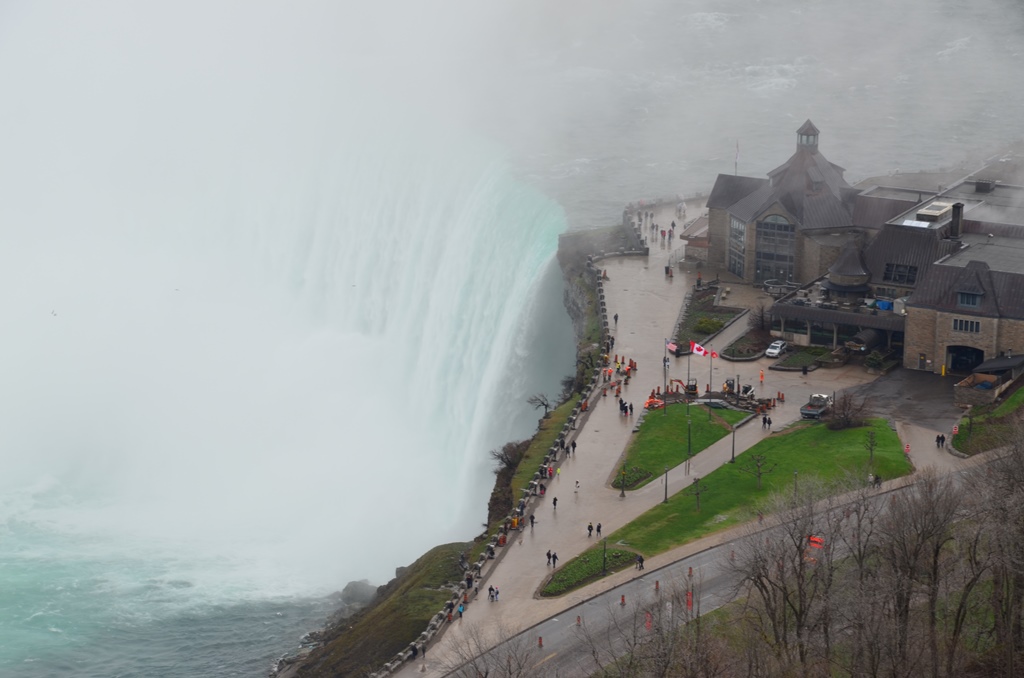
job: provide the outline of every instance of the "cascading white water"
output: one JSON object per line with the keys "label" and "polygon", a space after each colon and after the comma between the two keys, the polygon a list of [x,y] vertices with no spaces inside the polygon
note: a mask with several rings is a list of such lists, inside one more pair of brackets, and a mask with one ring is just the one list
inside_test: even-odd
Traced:
{"label": "cascading white water", "polygon": [[[534,390],[552,393],[571,367],[572,343],[566,317],[537,331],[539,294],[560,297],[551,261],[565,221],[561,207],[512,175],[500,148],[421,109],[401,108],[355,79],[313,103],[328,80],[295,81],[312,62],[299,58],[285,74],[215,69],[203,83],[200,70],[146,80],[97,38],[70,28],[76,17],[46,16],[57,28],[37,33],[42,45],[13,39],[0,52],[0,82],[8,84],[6,102],[44,99],[36,105],[0,108],[0,201],[3,205],[0,291],[4,336],[0,365],[0,562],[4,588],[18,591],[0,611],[11,644],[0,640],[0,668],[29,660],[45,674],[64,650],[98,643],[114,628],[142,647],[129,628],[221,606],[330,592],[359,577],[381,582],[434,544],[474,536],[485,514],[491,479],[487,450],[531,432],[537,418],[524,399]],[[88,48],[81,62],[46,54],[59,46],[63,26]],[[34,83],[18,76],[19,63],[43,61]],[[159,70],[160,50],[141,52]],[[51,91],[33,91],[39,81],[53,83]]]}

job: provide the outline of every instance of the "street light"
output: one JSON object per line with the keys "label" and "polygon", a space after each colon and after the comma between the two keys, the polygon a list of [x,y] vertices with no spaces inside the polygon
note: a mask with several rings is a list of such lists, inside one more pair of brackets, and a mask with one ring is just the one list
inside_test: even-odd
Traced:
{"label": "street light", "polygon": [[668,502],[668,495],[667,491],[668,487],[668,468],[666,464],[664,474],[664,483],[665,487],[663,504]]}
{"label": "street light", "polygon": [[626,470],[624,466],[621,472],[621,486],[620,497],[624,499],[626,495],[625,492]]}
{"label": "street light", "polygon": [[668,388],[668,383],[669,361],[667,353],[668,339],[665,339],[665,344],[663,360],[664,384],[664,403],[663,407],[664,411],[664,416],[667,416]]}
{"label": "street light", "polygon": [[689,475],[690,469],[690,460],[692,453],[691,418],[687,416],[688,432],[688,446],[687,450],[686,471],[686,475]]}
{"label": "street light", "polygon": [[734,424],[732,427],[732,455],[729,463],[735,463],[735,456],[736,434],[736,427]]}

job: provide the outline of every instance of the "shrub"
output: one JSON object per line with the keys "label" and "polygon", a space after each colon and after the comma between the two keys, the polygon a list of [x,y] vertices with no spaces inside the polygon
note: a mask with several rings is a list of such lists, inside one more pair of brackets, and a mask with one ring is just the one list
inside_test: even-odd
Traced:
{"label": "shrub", "polygon": [[723,327],[724,323],[722,320],[710,317],[704,317],[697,321],[694,327],[695,331],[702,334],[707,335],[713,334],[719,331]]}

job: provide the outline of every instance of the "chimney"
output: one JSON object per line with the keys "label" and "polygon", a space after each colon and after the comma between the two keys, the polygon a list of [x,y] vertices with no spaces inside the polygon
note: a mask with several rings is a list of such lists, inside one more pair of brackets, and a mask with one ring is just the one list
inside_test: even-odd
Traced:
{"label": "chimney", "polygon": [[950,231],[950,239],[959,239],[962,233],[962,224],[964,203],[956,202],[952,208],[952,215]]}

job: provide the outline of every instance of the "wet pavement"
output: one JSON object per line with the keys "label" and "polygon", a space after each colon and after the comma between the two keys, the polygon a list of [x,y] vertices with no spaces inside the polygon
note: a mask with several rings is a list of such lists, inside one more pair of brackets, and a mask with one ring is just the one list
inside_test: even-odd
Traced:
{"label": "wet pavement", "polygon": [[[656,481],[623,497],[609,483],[633,434],[634,418],[620,415],[613,392],[604,397],[599,392],[592,400],[591,416],[575,435],[577,454],[560,462],[561,473],[548,483],[547,496],[534,499],[526,510],[538,520],[534,528],[514,533],[501,560],[484,568],[480,596],[471,598],[463,619],[449,626],[439,640],[429,643],[429,658],[406,664],[397,675],[446,675],[445,665],[469,644],[493,644],[640,574],[631,569],[556,599],[541,599],[537,592],[554,569],[546,565],[546,551],[556,551],[562,565],[597,541],[587,535],[587,523],[601,523],[606,536],[662,501],[666,486]],[[738,376],[741,384],[751,383],[762,398],[784,393],[786,402],[770,411],[774,431],[762,430],[759,419],[737,429],[734,448],[737,454],[800,419],[799,409],[812,393],[841,393],[845,389],[866,401],[871,414],[892,420],[903,444],[911,444],[911,459],[916,467],[954,468],[961,460],[935,446],[934,436],[945,430],[947,437],[961,410],[952,406],[952,379],[900,369],[877,379],[857,364],[809,372],[769,370],[774,360],[763,357],[749,363],[694,357],[669,358],[668,379],[698,378],[701,390]],[[673,278],[665,275],[665,267],[675,248],[654,246],[649,257],[617,257],[600,262],[610,278],[604,283],[609,315],[619,313],[613,353],[638,361],[639,369],[621,396],[634,404],[636,416],[649,392],[665,385],[665,338],[669,336],[686,295],[697,276],[675,269]],[[680,465],[668,471],[668,490],[671,495],[689,486],[694,476],[704,476],[732,458],[733,436],[727,436],[693,457],[688,468],[680,455]],[[648,559],[651,566],[660,566],[722,542],[729,535],[720,533]],[[732,283],[727,305],[736,306],[759,302],[764,294],[755,287]],[[488,602],[486,589],[493,584],[501,590],[499,602]],[[745,323],[741,320],[729,334],[742,333]],[[723,349],[729,340],[722,338],[714,347]]]}

